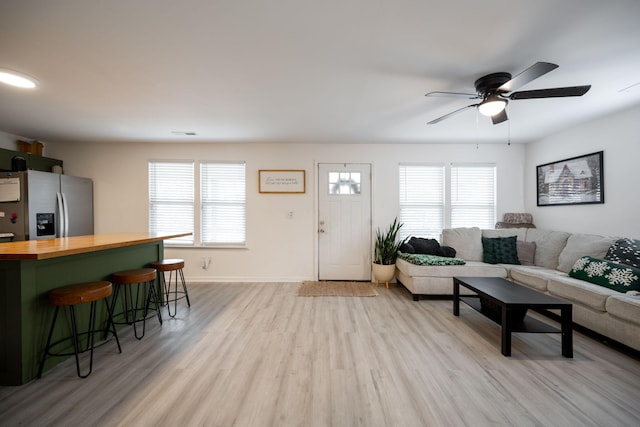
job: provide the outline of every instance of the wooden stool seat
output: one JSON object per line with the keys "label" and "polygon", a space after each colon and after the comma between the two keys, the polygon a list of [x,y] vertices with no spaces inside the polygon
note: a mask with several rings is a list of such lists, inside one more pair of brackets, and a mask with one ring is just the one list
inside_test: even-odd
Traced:
{"label": "wooden stool seat", "polygon": [[[116,313],[115,308],[120,294],[122,294],[122,308],[124,309],[113,316],[124,316],[124,321],[115,323],[133,325],[134,334],[137,339],[141,339],[145,336],[146,320],[148,316],[150,303],[153,303],[160,325],[162,325],[162,317],[160,311],[160,305],[162,301],[156,290],[155,282],[157,277],[157,272],[155,268],[141,268],[135,269],[120,271],[111,274],[111,280],[115,286],[114,296],[112,302],[112,312]],[[142,322],[142,333],[138,336],[138,330],[136,326],[137,322]],[[138,319],[138,312],[142,312],[142,317]],[[136,288],[134,301],[134,288]],[[127,287],[120,291],[123,286]],[[144,306],[140,306],[141,301]]]}
{"label": "wooden stool seat", "polygon": [[136,269],[122,271],[111,274],[111,279],[114,284],[131,284],[147,282],[152,281],[156,279],[156,270],[153,268],[142,268]]}
{"label": "wooden stool seat", "polygon": [[[75,355],[77,374],[80,378],[86,378],[91,374],[93,362],[93,352],[96,347],[95,341],[97,312],[95,303],[100,300],[104,300],[108,316],[106,332],[112,332],[116,340],[119,352],[122,353],[113,318],[111,308],[106,299],[112,294],[113,287],[110,281],[97,281],[68,285],[53,290],[48,293],[49,302],[55,307],[53,319],[38,372],[38,378],[41,377],[47,356],[64,356]],[[68,307],[71,321],[72,335],[51,343],[59,311],[61,307]],[[75,306],[90,302],[89,325],[86,332],[78,332]],[[60,344],[68,341],[73,340],[74,353],[52,353],[51,349]],[[79,354],[90,350],[89,370],[86,374],[81,374]],[[85,349],[81,349],[80,336],[88,335]]]}
{"label": "wooden stool seat", "polygon": [[161,272],[170,271],[174,271],[179,269],[183,269],[185,264],[183,259],[165,259],[149,264],[158,271]]}
{"label": "wooden stool seat", "polygon": [[[159,272],[158,279],[160,289],[164,289],[169,317],[175,317],[177,313],[177,301],[180,299],[186,299],[188,305],[190,308],[190,302],[183,271],[185,263],[183,259],[163,259],[149,264]],[[180,278],[182,290],[178,291],[178,278]],[[165,276],[165,272],[169,272],[168,281]],[[173,314],[171,310],[171,302],[173,302]]]}
{"label": "wooden stool seat", "polygon": [[55,289],[49,292],[48,296],[50,303],[56,306],[65,306],[82,304],[106,298],[112,294],[112,283],[107,281],[101,281],[97,282],[89,282],[70,285]]}

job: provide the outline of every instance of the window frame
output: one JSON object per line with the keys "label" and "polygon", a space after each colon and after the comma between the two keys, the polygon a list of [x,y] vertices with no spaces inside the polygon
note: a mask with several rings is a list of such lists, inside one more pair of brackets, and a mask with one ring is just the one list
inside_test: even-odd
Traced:
{"label": "window frame", "polygon": [[[482,229],[492,228],[496,225],[497,211],[497,165],[494,163],[475,163],[468,162],[464,163],[452,163],[449,170],[450,182],[450,194],[449,227],[467,227],[476,226]],[[454,188],[454,173],[457,169],[461,169],[466,173],[473,169],[491,169],[491,187],[492,199],[483,203],[476,203],[460,202],[454,201],[454,192],[459,196],[460,192],[458,188]],[[483,210],[490,212],[491,216],[484,224],[459,222],[454,225],[454,211],[465,209]],[[478,194],[480,189],[476,188],[473,194]],[[478,178],[477,174],[474,182],[478,182]],[[484,190],[489,192],[486,187]]]}
{"label": "window frame", "polygon": [[[443,225],[437,233],[435,228],[431,230],[423,228],[425,232],[421,233],[420,237],[440,238],[442,228],[446,228],[446,165],[443,163],[400,163],[398,168],[399,184],[398,190],[399,198],[399,221],[406,224],[406,219],[403,219],[403,205],[412,205],[409,209],[420,210],[421,208],[429,210],[440,210],[441,221],[439,225]],[[437,168],[441,176],[441,202],[437,203],[408,203],[403,200],[403,195],[403,185],[401,181],[403,180],[402,173],[402,168],[411,168],[413,167],[434,169],[433,173],[438,173]],[[398,236],[402,238],[415,235],[414,227],[402,227]]]}
{"label": "window frame", "polygon": [[[247,190],[246,167],[246,162],[242,161],[220,161],[215,160],[211,161],[199,161],[199,216],[199,231],[198,240],[199,246],[205,247],[238,248],[245,248],[247,245]],[[203,177],[203,167],[206,165],[242,165],[243,187],[242,202],[228,203],[220,203],[218,206],[242,205],[243,238],[242,241],[230,241],[204,242],[205,228],[205,222],[202,217],[205,213],[205,207],[211,206],[211,202],[205,202],[203,195],[204,182]]]}
{"label": "window frame", "polygon": [[[414,227],[410,227],[405,231],[401,230],[400,237],[412,236],[441,239],[441,233],[442,229],[451,228],[454,220],[454,210],[464,205],[456,205],[453,196],[455,189],[453,174],[456,168],[493,168],[493,199],[490,205],[492,209],[493,219],[493,224],[486,223],[481,227],[493,228],[497,217],[497,202],[498,193],[497,189],[498,181],[498,167],[496,163],[479,162],[477,163],[472,162],[440,163],[407,163],[403,162],[398,164],[398,176],[399,214],[398,212],[399,221],[404,223],[402,211],[407,202],[403,201],[402,176],[402,167],[409,167],[442,168],[443,178],[443,186],[442,190],[443,194],[442,217],[442,228],[437,234],[434,230],[422,229],[424,230],[416,232]],[[488,205],[478,205],[482,208]]]}
{"label": "window frame", "polygon": [[[148,199],[147,214],[148,230],[152,233],[183,233],[188,232],[193,233],[189,236],[185,236],[169,240],[174,246],[192,246],[194,242],[194,231],[195,222],[194,218],[195,190],[193,182],[195,171],[195,162],[191,160],[163,159],[153,159],[148,161],[147,168],[147,181],[148,187],[147,192]],[[191,196],[189,201],[187,197],[181,200],[177,199],[164,199],[153,197],[152,191],[157,187],[158,179],[156,179],[157,173],[151,171],[156,167],[153,165],[159,165],[161,164],[167,165],[171,164],[190,165]],[[157,210],[156,206],[168,206],[166,205],[183,206],[187,208],[191,207],[190,230],[170,230],[163,227],[160,229],[156,228],[152,229],[153,222],[161,222],[162,218],[158,221],[154,221],[154,214],[153,212]],[[178,173],[177,169],[174,173]],[[153,183],[152,180],[152,173],[153,175]]]}
{"label": "window frame", "polygon": [[[152,207],[152,164],[157,163],[190,163],[192,166],[191,184],[192,194],[192,203],[190,204],[192,211],[192,225],[191,236],[188,236],[189,242],[180,241],[180,238],[165,241],[165,247],[192,248],[247,248],[247,186],[246,161],[208,160],[180,159],[149,159],[147,163],[147,182],[148,186],[147,195],[148,199],[147,220],[147,227],[150,232],[162,232],[157,230],[152,230],[152,215],[151,211]],[[242,242],[203,242],[203,208],[207,203],[203,203],[202,182],[202,165],[206,164],[242,164],[244,169],[243,182],[244,238]],[[187,232],[183,230],[179,232]]]}

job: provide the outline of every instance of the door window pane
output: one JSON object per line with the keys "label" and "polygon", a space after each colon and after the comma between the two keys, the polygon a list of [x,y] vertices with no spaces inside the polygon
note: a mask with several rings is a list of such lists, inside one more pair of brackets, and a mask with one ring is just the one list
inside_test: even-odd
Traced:
{"label": "door window pane", "polygon": [[329,194],[334,195],[357,195],[361,193],[361,172],[329,172]]}

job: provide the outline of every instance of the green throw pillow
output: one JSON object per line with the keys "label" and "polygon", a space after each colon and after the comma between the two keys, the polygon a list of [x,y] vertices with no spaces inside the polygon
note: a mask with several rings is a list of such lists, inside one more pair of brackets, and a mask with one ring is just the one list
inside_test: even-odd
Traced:
{"label": "green throw pillow", "polygon": [[584,256],[576,261],[576,262],[568,274],[572,277],[583,280],[612,289],[619,292],[625,292],[633,290],[640,290],[640,270],[629,266],[587,256]]}
{"label": "green throw pillow", "polygon": [[517,251],[517,236],[511,236],[509,237],[504,237],[492,238],[482,237],[483,253],[483,260],[485,263],[494,264],[500,263],[507,264],[520,264]]}

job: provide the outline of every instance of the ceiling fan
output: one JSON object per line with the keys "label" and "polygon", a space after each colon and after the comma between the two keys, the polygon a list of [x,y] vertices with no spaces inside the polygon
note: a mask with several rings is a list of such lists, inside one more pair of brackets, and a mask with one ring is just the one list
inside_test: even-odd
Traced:
{"label": "ceiling fan", "polygon": [[510,73],[504,72],[493,73],[479,78],[474,82],[477,94],[453,92],[429,92],[424,96],[431,97],[452,97],[470,99],[481,99],[480,103],[468,105],[430,121],[428,124],[435,124],[472,107],[477,107],[480,113],[486,116],[490,116],[494,125],[508,120],[505,108],[509,100],[582,96],[590,89],[592,85],[574,86],[513,92],[514,90],[532,81],[557,68],[558,65],[545,62],[538,62],[513,77]]}

